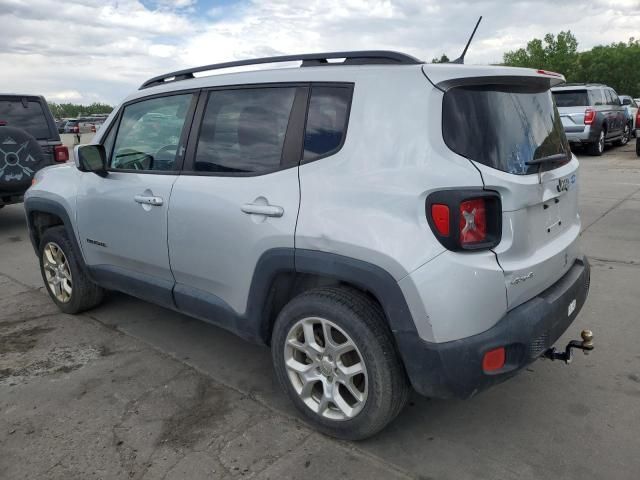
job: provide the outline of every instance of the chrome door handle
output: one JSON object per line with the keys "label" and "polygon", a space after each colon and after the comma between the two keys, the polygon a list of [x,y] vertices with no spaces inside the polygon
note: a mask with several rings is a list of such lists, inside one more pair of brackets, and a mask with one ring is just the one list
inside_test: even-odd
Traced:
{"label": "chrome door handle", "polygon": [[155,206],[160,206],[163,204],[163,200],[161,197],[155,196],[139,195],[135,195],[134,198],[135,202],[142,204],[150,205]]}
{"label": "chrome door handle", "polygon": [[249,214],[254,214],[267,216],[272,217],[282,217],[284,213],[284,209],[282,207],[273,205],[264,205],[248,203],[241,206],[242,212]]}

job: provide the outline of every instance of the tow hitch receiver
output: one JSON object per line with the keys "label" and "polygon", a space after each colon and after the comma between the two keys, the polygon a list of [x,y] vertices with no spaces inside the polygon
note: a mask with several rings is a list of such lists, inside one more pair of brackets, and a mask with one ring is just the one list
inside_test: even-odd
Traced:
{"label": "tow hitch receiver", "polygon": [[572,349],[574,348],[581,349],[586,356],[590,351],[594,349],[593,340],[593,333],[589,330],[582,330],[581,335],[582,341],[574,340],[570,341],[566,346],[564,352],[557,351],[555,347],[551,347],[544,352],[542,356],[552,360],[559,360],[563,361],[567,364],[571,363],[572,359]]}

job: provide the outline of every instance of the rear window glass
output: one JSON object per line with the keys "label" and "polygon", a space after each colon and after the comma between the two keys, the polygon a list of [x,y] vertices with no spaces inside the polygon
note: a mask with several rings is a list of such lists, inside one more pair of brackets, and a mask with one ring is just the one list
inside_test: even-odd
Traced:
{"label": "rear window glass", "polygon": [[[542,91],[524,87],[493,85],[455,87],[445,93],[443,103],[443,138],[449,148],[460,155],[488,166],[509,173],[522,175],[555,168],[571,160],[569,148],[559,114],[554,104],[549,90]],[[546,162],[527,166],[527,162],[561,153],[567,156],[562,161]]]}
{"label": "rear window glass", "polygon": [[344,139],[352,89],[348,87],[314,86],[311,91],[304,143],[304,161],[309,161],[336,153],[340,148]]}
{"label": "rear window glass", "polygon": [[586,90],[565,90],[553,92],[553,96],[555,100],[557,107],[563,107],[586,106],[590,105],[588,95]]}
{"label": "rear window glass", "polygon": [[22,129],[37,139],[48,139],[50,135],[49,126],[40,102],[36,101],[28,101],[23,104],[21,99],[13,100],[0,100],[0,125],[4,125]]}

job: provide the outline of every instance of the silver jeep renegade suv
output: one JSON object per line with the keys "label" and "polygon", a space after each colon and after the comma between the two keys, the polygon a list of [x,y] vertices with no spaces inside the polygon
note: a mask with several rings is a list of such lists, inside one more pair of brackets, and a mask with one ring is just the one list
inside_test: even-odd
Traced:
{"label": "silver jeep renegade suv", "polygon": [[[527,69],[446,64],[430,65],[404,54],[377,51],[303,55],[213,65],[167,74],[148,81],[113,112],[91,145],[76,147],[76,163],[51,167],[39,172],[25,202],[31,237],[51,299],[65,312],[77,313],[100,304],[105,289],[118,290],[221,326],[251,341],[271,345],[275,374],[297,408],[321,431],[340,438],[361,439],[378,432],[404,408],[410,386],[425,396],[466,398],[509,377],[539,357],[565,358],[550,348],[575,319],[587,297],[590,267],[579,249],[578,162],[571,153],[550,89],[564,80],[560,75]],[[235,66],[301,60],[300,66],[195,77],[197,73]]]}

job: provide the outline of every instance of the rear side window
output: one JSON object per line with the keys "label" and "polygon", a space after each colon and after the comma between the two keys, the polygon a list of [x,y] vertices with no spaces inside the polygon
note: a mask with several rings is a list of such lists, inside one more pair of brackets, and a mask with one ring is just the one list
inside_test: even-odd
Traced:
{"label": "rear side window", "polygon": [[557,107],[563,107],[586,106],[590,105],[589,98],[586,90],[562,90],[553,92],[553,96],[555,100]]}
{"label": "rear side window", "polygon": [[216,91],[211,92],[206,107],[199,136],[194,167],[195,171],[223,173],[263,173],[280,168],[286,133],[297,87],[270,87],[268,88],[252,88]]}
{"label": "rear side window", "polygon": [[606,105],[606,101],[603,94],[603,90],[599,89],[594,89],[589,91],[590,96],[591,100],[591,105],[597,106]]}
{"label": "rear side window", "polygon": [[303,161],[310,161],[333,154],[339,150],[345,138],[348,116],[352,93],[352,88],[345,86],[312,86],[305,133]]}
{"label": "rear side window", "polygon": [[[537,87],[490,85],[455,87],[445,93],[443,103],[443,138],[449,148],[460,155],[493,168],[514,174],[522,175],[555,168],[571,160],[570,152],[560,117],[554,104],[549,90],[541,90]],[[537,165],[526,165],[530,161],[559,154],[566,154],[566,160],[541,163]]]}
{"label": "rear side window", "polygon": [[4,125],[22,129],[37,139],[48,139],[50,135],[49,127],[45,113],[39,101],[27,101],[23,102],[22,99],[17,98],[9,100],[0,100],[0,126]]}

